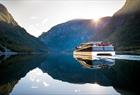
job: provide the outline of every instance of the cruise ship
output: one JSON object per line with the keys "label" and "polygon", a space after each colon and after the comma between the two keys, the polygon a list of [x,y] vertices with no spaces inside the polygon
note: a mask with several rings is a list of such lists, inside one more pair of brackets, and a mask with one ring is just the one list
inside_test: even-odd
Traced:
{"label": "cruise ship", "polygon": [[93,60],[97,58],[109,58],[115,56],[115,52],[114,47],[111,43],[107,42],[89,42],[87,43],[83,43],[81,44],[77,47],[76,48],[73,53],[74,57],[78,58],[82,58],[85,57],[83,58],[89,60],[93,59]]}

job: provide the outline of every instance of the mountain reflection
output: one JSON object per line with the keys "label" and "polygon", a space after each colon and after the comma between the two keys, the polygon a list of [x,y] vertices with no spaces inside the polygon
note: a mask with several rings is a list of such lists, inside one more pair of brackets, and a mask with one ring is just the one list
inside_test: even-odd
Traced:
{"label": "mountain reflection", "polygon": [[52,77],[55,79],[60,80],[71,83],[79,84],[92,83],[97,83],[103,86],[113,86],[118,91],[122,93],[126,93],[123,91],[137,92],[136,86],[139,82],[138,80],[137,73],[139,72],[140,66],[139,61],[118,60],[115,60],[115,65],[109,68],[95,69],[90,69],[82,68],[82,64],[81,66],[72,56],[66,55],[57,55],[53,56],[49,56],[47,57],[47,61],[42,64],[41,63],[40,69],[41,67],[42,71],[47,73]]}
{"label": "mountain reflection", "polygon": [[[49,74],[52,78],[66,82],[74,84],[84,84],[89,83],[94,84],[98,84],[102,86],[111,86],[115,88],[118,92],[124,95],[127,93],[127,95],[131,92],[132,93],[134,94],[138,92],[139,91],[135,88],[140,84],[138,74],[140,67],[139,61],[121,60],[115,60],[115,64],[111,65],[109,68],[91,69],[83,67],[78,61],[74,59],[72,55],[66,55],[62,54],[56,55],[52,54],[54,55],[49,54],[51,55],[24,55],[20,55],[8,57],[1,57],[0,70],[0,95],[8,95],[13,89],[16,84],[18,84],[21,78],[26,77],[25,75],[30,71],[37,67],[38,67],[45,73]],[[89,61],[89,65],[93,65],[90,62],[92,61]],[[48,77],[43,77],[46,78]]]}
{"label": "mountain reflection", "polygon": [[45,59],[43,55],[12,55],[14,56],[7,57],[5,56],[1,57],[0,70],[0,95],[9,95],[9,94],[12,90],[14,86],[18,83],[19,80],[23,77],[31,70],[39,66],[43,61]]}

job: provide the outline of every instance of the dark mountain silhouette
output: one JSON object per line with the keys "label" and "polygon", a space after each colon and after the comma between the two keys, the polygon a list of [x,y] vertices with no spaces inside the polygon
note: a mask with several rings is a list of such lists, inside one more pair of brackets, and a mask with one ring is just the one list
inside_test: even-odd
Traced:
{"label": "dark mountain silhouette", "polygon": [[97,24],[98,23],[93,23],[91,24],[92,21],[90,20],[75,20],[60,24],[55,26],[47,32],[42,34],[40,37],[40,38],[48,47],[49,48],[53,50],[64,50],[64,51],[68,50],[72,51],[79,43],[90,41],[108,41],[112,42],[115,46],[117,51],[140,51],[140,31],[139,33],[140,27],[140,9],[139,4],[140,6],[140,1],[138,0],[126,0],[126,2],[124,6],[119,10],[111,17],[107,18],[109,17],[102,18],[100,22]]}
{"label": "dark mountain silhouette", "polygon": [[34,37],[27,33],[25,29],[19,26],[12,16],[8,11],[5,6],[4,7],[1,3],[0,5],[0,52],[3,52],[9,50],[19,52],[29,52],[42,51],[46,51],[46,45],[39,40],[39,39]]}
{"label": "dark mountain silhouette", "polygon": [[[126,2],[124,6],[118,11],[115,13],[111,19],[110,23],[104,28],[96,34],[96,35],[99,41],[100,40],[105,40],[105,39],[110,41],[113,42],[116,47],[117,50],[135,51],[139,51],[140,49],[140,18],[139,19],[140,15],[140,9],[139,4],[140,6],[140,0],[126,0]],[[96,40],[95,38],[94,40]]]}
{"label": "dark mountain silhouette", "polygon": [[110,21],[110,17],[104,17],[106,18],[102,18],[99,23],[97,23],[92,20],[81,20],[83,19],[69,21],[55,26],[51,28],[48,32],[44,33],[39,37],[41,40],[42,41],[47,45],[49,50],[54,51],[73,51],[77,45],[78,46],[81,43],[89,41],[92,41],[93,36],[95,35],[96,31],[100,30],[106,26],[109,22]]}

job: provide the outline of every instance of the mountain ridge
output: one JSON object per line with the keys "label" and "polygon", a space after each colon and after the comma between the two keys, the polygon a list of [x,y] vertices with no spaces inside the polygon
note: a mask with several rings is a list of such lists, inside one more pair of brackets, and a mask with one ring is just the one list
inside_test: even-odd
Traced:
{"label": "mountain ridge", "polygon": [[15,26],[18,26],[17,22],[16,22],[12,16],[8,11],[8,10],[5,6],[0,3],[0,21],[1,21],[11,24]]}
{"label": "mountain ridge", "polygon": [[46,45],[37,38],[31,35],[23,28],[17,24],[17,23],[4,5],[0,4],[0,54],[3,54],[3,52],[29,52],[27,53],[36,52],[42,52],[47,51],[46,49]]}
{"label": "mountain ridge", "polygon": [[[73,42],[72,41],[73,40],[77,41],[77,43],[78,44],[73,45],[73,49],[74,48],[81,43],[84,42],[91,41],[107,41],[112,42],[116,49],[116,51],[140,51],[140,39],[139,41],[140,35],[140,31],[139,33],[140,27],[139,29],[140,23],[140,9],[139,4],[140,6],[140,0],[126,0],[126,2],[122,8],[121,8],[111,17],[109,19],[105,25],[102,24],[103,21],[99,21],[97,26],[95,29],[95,24],[96,23],[92,24],[94,28],[94,29],[90,31],[94,32],[96,32],[92,34],[88,33],[86,35],[86,32],[88,32],[88,28],[86,31],[86,25],[81,27],[80,26],[81,30],[79,30],[80,31],[84,30],[85,28],[85,34],[81,34],[81,37],[80,34],[74,34],[76,35],[80,35],[76,37],[78,38],[72,38],[74,37],[69,38],[71,41],[71,44],[75,43]],[[39,37],[42,41],[48,45],[53,43],[54,45],[58,43],[61,43],[61,44],[58,48],[62,46],[70,44],[70,41],[67,43],[68,42],[63,43],[65,41],[62,41],[68,39],[68,38],[67,37],[60,41],[59,38],[62,35],[65,35],[66,37],[65,33],[63,34],[64,29],[62,32],[61,29],[57,29],[62,33],[56,34],[57,30],[55,30],[56,32],[51,32],[53,31],[52,29],[57,26],[57,25],[56,25],[46,33],[44,33]],[[57,37],[52,37],[47,35],[57,35]],[[85,40],[83,42],[82,40],[81,38],[85,38],[83,37],[87,37],[87,39],[83,39]],[[76,28],[77,30],[75,31],[78,31],[78,22]],[[50,40],[50,38],[52,42],[46,42]],[[58,39],[53,41],[52,40],[56,38]],[[64,23],[63,24],[68,24],[68,22]],[[73,20],[69,22],[73,22],[75,20]],[[73,32],[73,30],[69,32],[69,33]],[[42,36],[44,36],[46,35],[46,38]],[[91,40],[86,40],[89,38]],[[61,26],[62,24],[59,24],[58,27],[59,25]],[[68,26],[71,27],[71,26],[72,25]],[[67,30],[68,29],[64,30],[67,31]],[[92,36],[92,37],[89,36],[93,35]],[[81,40],[77,40],[80,39],[81,39]],[[101,26],[100,24],[101,22]],[[65,27],[64,25],[63,27]],[[51,33],[55,33],[53,34]],[[67,35],[69,35],[68,33]],[[84,26],[84,29],[83,28]],[[57,48],[57,45],[56,46]]]}
{"label": "mountain ridge", "polygon": [[[104,35],[104,39],[105,39],[112,42],[117,47],[116,49],[120,51],[140,51],[140,38],[139,40],[140,36],[140,31],[139,33],[140,29],[139,27],[140,25],[140,9],[139,4],[140,6],[140,0],[126,0],[126,2],[124,6],[113,15],[112,19],[108,25],[109,26],[107,26],[100,32],[104,33],[101,35]],[[112,32],[111,34],[109,33]],[[109,34],[111,35],[108,35]],[[107,35],[109,36],[106,36]]]}
{"label": "mountain ridge", "polygon": [[101,29],[107,25],[111,18],[109,17],[105,17],[107,18],[101,18],[103,19],[98,22],[98,23],[91,19],[76,19],[68,21],[64,23],[59,24],[51,28],[48,32],[44,33],[43,34],[39,36],[39,39],[45,43],[48,47],[48,49],[55,52],[56,50],[57,52],[60,51],[61,52],[66,51],[64,52],[68,51],[72,52],[75,48],[77,46],[81,43],[89,41],[93,41],[92,39],[96,32],[96,31]]}

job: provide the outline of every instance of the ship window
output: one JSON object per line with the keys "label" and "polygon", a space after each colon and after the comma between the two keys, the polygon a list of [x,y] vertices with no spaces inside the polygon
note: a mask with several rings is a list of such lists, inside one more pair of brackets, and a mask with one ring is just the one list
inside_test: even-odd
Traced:
{"label": "ship window", "polygon": [[114,51],[114,48],[112,47],[104,47],[104,50],[107,51]]}
{"label": "ship window", "polygon": [[103,51],[103,47],[93,47],[93,51]]}

